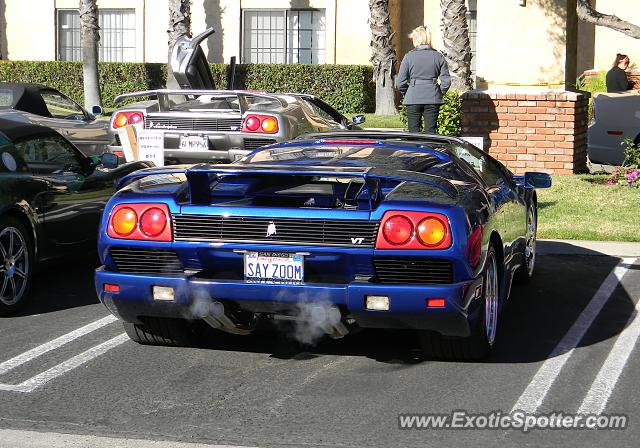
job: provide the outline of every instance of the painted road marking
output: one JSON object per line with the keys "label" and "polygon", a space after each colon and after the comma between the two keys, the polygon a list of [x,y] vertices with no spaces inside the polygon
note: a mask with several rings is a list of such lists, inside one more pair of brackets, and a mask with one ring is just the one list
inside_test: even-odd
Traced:
{"label": "painted road marking", "polygon": [[553,384],[575,349],[618,285],[622,278],[635,261],[635,258],[624,258],[613,270],[604,281],[589,303],[562,339],[550,354],[548,358],[539,369],[512,409],[512,411],[520,410],[525,412],[534,413],[542,403]]}
{"label": "painted road marking", "polygon": [[117,320],[114,316],[110,315],[103,318],[75,330],[46,343],[32,349],[7,361],[0,363],[0,375],[4,374],[49,352],[59,348],[85,335],[116,321]]}
{"label": "painted road marking", "polygon": [[29,431],[20,431],[16,430],[0,429],[0,448],[84,448],[88,447],[97,448],[251,448],[247,447],[224,445],[214,445],[195,443],[182,443],[171,441],[157,441],[137,439],[130,439],[103,437],[99,437],[87,435],[64,434],[56,433],[44,433]]}
{"label": "painted road marking", "polygon": [[640,300],[636,302],[634,312],[630,317],[625,328],[618,337],[613,347],[586,395],[579,409],[578,413],[587,414],[602,414],[621,374],[624,369],[640,335]]}
{"label": "painted road marking", "polygon": [[129,340],[128,336],[124,333],[105,342],[93,347],[78,355],[53,367],[48,370],[29,379],[17,385],[4,384],[0,384],[0,391],[11,391],[16,392],[29,393],[60,376],[90,361]]}

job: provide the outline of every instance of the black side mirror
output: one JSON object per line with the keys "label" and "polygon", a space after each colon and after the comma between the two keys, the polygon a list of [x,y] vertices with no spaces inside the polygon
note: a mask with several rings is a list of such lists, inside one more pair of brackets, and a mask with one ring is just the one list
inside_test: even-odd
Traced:
{"label": "black side mirror", "polygon": [[104,114],[104,109],[100,106],[93,106],[91,112],[91,113],[95,118]]}
{"label": "black side mirror", "polygon": [[103,153],[100,158],[101,162],[101,163],[104,168],[113,169],[117,168],[119,164],[119,159],[117,155],[112,153]]}
{"label": "black side mirror", "polygon": [[514,180],[518,186],[526,188],[550,188],[552,185],[552,179],[550,175],[546,173],[538,172],[525,172],[524,176],[514,176]]}

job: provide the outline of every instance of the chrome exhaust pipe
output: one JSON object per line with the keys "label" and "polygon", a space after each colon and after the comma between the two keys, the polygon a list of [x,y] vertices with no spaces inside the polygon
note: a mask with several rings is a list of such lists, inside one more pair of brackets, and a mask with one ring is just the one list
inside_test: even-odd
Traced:
{"label": "chrome exhaust pipe", "polygon": [[335,305],[328,308],[321,306],[313,306],[310,313],[312,320],[319,323],[323,330],[333,339],[338,339],[347,335],[349,331],[342,321],[342,316],[340,311]]}
{"label": "chrome exhaust pipe", "polygon": [[213,328],[233,334],[246,335],[251,334],[254,328],[243,326],[231,319],[225,312],[224,305],[220,302],[214,301],[209,304],[209,311],[202,318],[205,322]]}

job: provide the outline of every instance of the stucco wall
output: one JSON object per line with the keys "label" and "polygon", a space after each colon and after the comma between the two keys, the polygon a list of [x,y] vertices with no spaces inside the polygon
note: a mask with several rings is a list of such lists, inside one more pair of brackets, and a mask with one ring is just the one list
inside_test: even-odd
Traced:
{"label": "stucco wall", "polygon": [[517,1],[478,2],[477,74],[480,81],[484,80],[489,87],[498,86],[527,86],[564,87],[565,75],[567,0],[527,0],[526,7],[519,6]]}
{"label": "stucco wall", "polygon": [[[6,51],[3,51],[3,57],[7,59],[20,60],[50,60],[55,59],[56,43],[55,16],[55,0],[32,0],[28,1],[20,0],[4,0],[4,21],[6,25],[3,38],[6,42]],[[76,1],[75,7],[79,6]],[[34,11],[39,12],[34,15]]]}
{"label": "stucco wall", "polygon": [[[634,39],[623,34],[603,27],[596,27],[595,46],[595,55],[594,68],[602,70],[608,70],[611,66],[617,52],[630,55],[631,62],[636,64],[636,69],[640,69],[640,39]],[[601,13],[613,14],[629,22],[640,25],[640,11],[636,1],[624,0],[596,0],[595,5]]]}

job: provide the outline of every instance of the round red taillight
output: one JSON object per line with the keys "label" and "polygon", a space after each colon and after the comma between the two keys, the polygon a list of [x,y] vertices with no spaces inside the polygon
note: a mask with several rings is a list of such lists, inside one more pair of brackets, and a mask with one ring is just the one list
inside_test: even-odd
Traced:
{"label": "round red taillight", "polygon": [[385,239],[392,245],[401,245],[406,243],[411,239],[414,230],[412,222],[406,217],[399,215],[395,215],[386,220],[383,226],[382,232]]}
{"label": "round red taillight", "polygon": [[135,230],[137,223],[137,216],[134,210],[127,207],[123,207],[116,212],[113,216],[111,222],[113,230],[116,234],[123,237],[131,234]]}
{"label": "round red taillight", "polygon": [[256,131],[260,128],[261,124],[260,120],[257,117],[251,116],[246,119],[245,123],[245,127],[250,131]]}
{"label": "round red taillight", "polygon": [[163,210],[155,207],[147,210],[143,213],[140,219],[140,224],[139,226],[142,233],[149,237],[157,237],[165,230],[167,223],[167,217]]}
{"label": "round red taillight", "polygon": [[132,112],[129,116],[127,123],[131,125],[137,124],[142,122],[143,121],[143,117],[142,113],[136,112]]}

